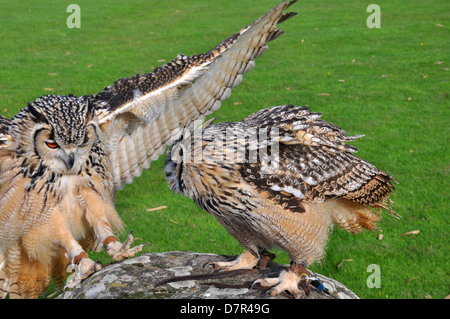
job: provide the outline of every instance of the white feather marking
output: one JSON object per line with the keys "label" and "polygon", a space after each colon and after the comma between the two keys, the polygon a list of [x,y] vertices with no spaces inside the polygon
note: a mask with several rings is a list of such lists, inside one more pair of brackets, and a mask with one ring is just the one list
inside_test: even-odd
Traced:
{"label": "white feather marking", "polygon": [[[112,112],[103,117],[99,119],[99,124],[102,124],[114,118],[119,114],[123,113],[135,108],[136,104],[141,103],[148,99],[151,99],[158,96],[163,92],[172,88],[174,88],[180,85],[188,83],[195,79],[201,72],[203,72],[212,61],[208,61],[197,67],[193,67],[186,73],[178,79],[160,88],[159,88],[126,103]],[[146,117],[148,121],[148,116],[146,116]]]}
{"label": "white feather marking", "polygon": [[311,161],[315,164],[320,166],[321,164],[322,166],[322,161],[321,161],[317,158],[313,158]]}
{"label": "white feather marking", "polygon": [[304,178],[304,182],[308,184],[313,186],[317,185],[317,182],[313,177],[309,176],[305,179]]}
{"label": "white feather marking", "polygon": [[0,262],[1,260],[0,267],[0,271],[2,270],[5,264],[6,260],[3,256],[3,254],[1,254],[0,257]]}
{"label": "white feather marking", "polygon": [[280,187],[277,185],[272,185],[271,188],[272,190],[277,191],[283,191],[293,195],[298,198],[301,199],[305,198],[304,197],[303,193],[299,190],[290,186]]}
{"label": "white feather marking", "polygon": [[139,89],[135,89],[134,91],[133,89],[133,97],[134,99],[138,99],[142,94],[140,90]]}
{"label": "white feather marking", "polygon": [[298,124],[300,125],[296,125],[292,128],[295,130],[302,130],[308,127],[310,125],[306,124]]}
{"label": "white feather marking", "polygon": [[346,187],[347,191],[352,191],[360,187],[361,184],[356,182],[357,181],[351,181]]}
{"label": "white feather marking", "polygon": [[304,196],[301,191],[290,186],[286,187],[284,187],[284,191],[291,194],[300,199],[303,199],[304,197]]}
{"label": "white feather marking", "polygon": [[288,142],[296,139],[292,138],[294,137],[286,136],[282,136],[280,139],[281,142]]}

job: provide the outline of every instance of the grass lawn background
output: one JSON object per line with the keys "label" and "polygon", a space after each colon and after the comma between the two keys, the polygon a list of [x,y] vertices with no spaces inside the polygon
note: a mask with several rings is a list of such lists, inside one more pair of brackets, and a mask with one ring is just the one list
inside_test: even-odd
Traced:
{"label": "grass lawn background", "polygon": [[[270,43],[269,51],[256,60],[256,66],[215,113],[219,121],[237,121],[262,108],[288,103],[309,106],[314,111],[324,113],[322,118],[356,134],[367,135],[352,144],[359,148],[359,156],[394,176],[400,183],[392,198],[396,203],[394,208],[403,218],[397,220],[385,214],[381,224],[384,238],[377,240],[378,233],[368,232],[355,236],[334,228],[323,263],[313,265],[313,270],[342,282],[362,298],[443,298],[449,294],[449,219],[448,215],[449,155],[450,45],[450,1],[376,1],[381,9],[381,29],[371,29],[366,26],[368,1],[330,1],[298,2],[289,9],[300,14],[279,26],[287,33]],[[276,5],[278,0],[239,1],[235,0],[143,1],[76,1],[81,9],[81,29],[68,29],[66,7],[74,1],[25,1],[15,2],[0,0],[0,114],[11,117],[37,97],[48,94],[90,94],[98,92],[118,78],[145,73],[183,53],[187,55],[203,53],[256,19]],[[148,242],[147,251],[186,250],[225,254],[239,254],[243,249],[214,218],[180,195],[174,195],[168,188],[163,171],[165,159],[161,157],[133,183],[117,194],[117,210],[127,225],[126,233],[133,229],[137,243]],[[379,265],[381,272],[381,288],[368,288],[366,281],[370,264]],[[277,262],[288,263],[287,254],[276,250]],[[108,264],[110,260],[104,252],[90,255]],[[166,205],[166,209],[150,212],[146,209]],[[420,230],[420,234],[401,236],[411,230]],[[337,266],[343,259],[352,259],[344,262],[338,270]]]}

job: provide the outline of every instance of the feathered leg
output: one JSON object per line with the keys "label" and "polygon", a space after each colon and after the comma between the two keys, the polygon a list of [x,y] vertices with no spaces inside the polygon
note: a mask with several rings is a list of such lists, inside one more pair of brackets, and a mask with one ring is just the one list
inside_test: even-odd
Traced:
{"label": "feathered leg", "polygon": [[[57,275],[57,279],[62,279],[64,271],[64,269],[69,272],[71,268],[74,272],[68,280],[67,287],[73,287],[82,280],[93,274],[94,272],[99,270],[98,265],[88,257],[87,253],[80,244],[74,237],[64,216],[57,211],[51,214],[49,219],[45,228],[36,228],[33,233],[28,234],[23,241],[26,246],[26,250],[30,255],[37,254],[41,257],[35,259],[46,260],[46,264],[50,265],[48,272],[49,276],[53,274]],[[37,246],[33,243],[35,238],[42,238],[42,246]],[[46,253],[53,250],[58,251],[50,258]],[[45,245],[52,242],[56,247],[49,247]],[[51,236],[51,240],[43,240],[47,236]],[[62,248],[62,251],[55,250]]]}
{"label": "feathered leg", "polygon": [[55,289],[60,289],[64,286],[64,282],[66,277],[67,271],[67,267],[70,263],[70,260],[66,258],[64,250],[59,250],[53,262],[54,268],[53,266],[52,276],[54,280],[55,284]]}
{"label": "feathered leg", "polygon": [[86,201],[90,203],[86,213],[86,219],[93,228],[98,242],[100,242],[107,252],[110,257],[117,261],[122,259],[131,257],[142,250],[147,244],[140,244],[130,249],[133,240],[132,232],[130,232],[125,242],[121,243],[117,237],[113,234],[113,229],[120,230],[123,228],[123,224],[114,207],[104,201],[94,192],[90,190],[86,190],[84,197]]}

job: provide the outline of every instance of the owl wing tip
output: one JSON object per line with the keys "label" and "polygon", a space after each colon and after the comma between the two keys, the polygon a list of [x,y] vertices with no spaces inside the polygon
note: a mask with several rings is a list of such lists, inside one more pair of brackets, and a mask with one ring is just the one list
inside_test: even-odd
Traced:
{"label": "owl wing tip", "polygon": [[[128,179],[129,174],[134,174],[129,166],[130,154],[140,154],[139,163],[161,154],[165,145],[169,144],[175,129],[189,126],[197,119],[218,109],[221,105],[221,101],[229,97],[232,89],[242,81],[242,75],[252,69],[255,64],[254,60],[266,51],[268,43],[283,33],[276,27],[278,23],[285,21],[296,14],[283,11],[296,1],[283,2],[249,25],[220,43],[206,54],[192,55],[188,57],[179,53],[174,60],[154,69],[153,72],[120,79],[92,97],[97,112],[99,123],[107,138],[107,149],[121,151],[121,162],[113,165],[124,174],[116,174],[122,179]],[[126,148],[112,143],[123,143],[130,142]],[[116,179],[118,186],[123,184]]]}

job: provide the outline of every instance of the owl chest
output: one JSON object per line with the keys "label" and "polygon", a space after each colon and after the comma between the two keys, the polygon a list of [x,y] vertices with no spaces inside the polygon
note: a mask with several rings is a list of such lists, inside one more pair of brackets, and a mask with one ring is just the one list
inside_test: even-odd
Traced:
{"label": "owl chest", "polygon": [[[89,224],[86,218],[86,213],[89,207],[95,204],[89,202],[91,197],[86,196],[87,192],[92,192],[102,185],[93,185],[92,180],[82,176],[73,175],[75,176],[65,176],[61,178],[59,187],[61,191],[60,201],[58,208],[59,213],[63,214],[65,220],[75,238],[83,238],[87,229],[90,229]],[[97,191],[107,193],[107,189],[102,189]]]}
{"label": "owl chest", "polygon": [[61,193],[60,198],[59,208],[60,212],[64,215],[65,219],[69,221],[71,225],[79,225],[83,221],[86,208],[88,204],[83,197],[83,188],[88,187],[88,181],[78,176],[63,176],[59,182],[59,186],[58,187]]}

